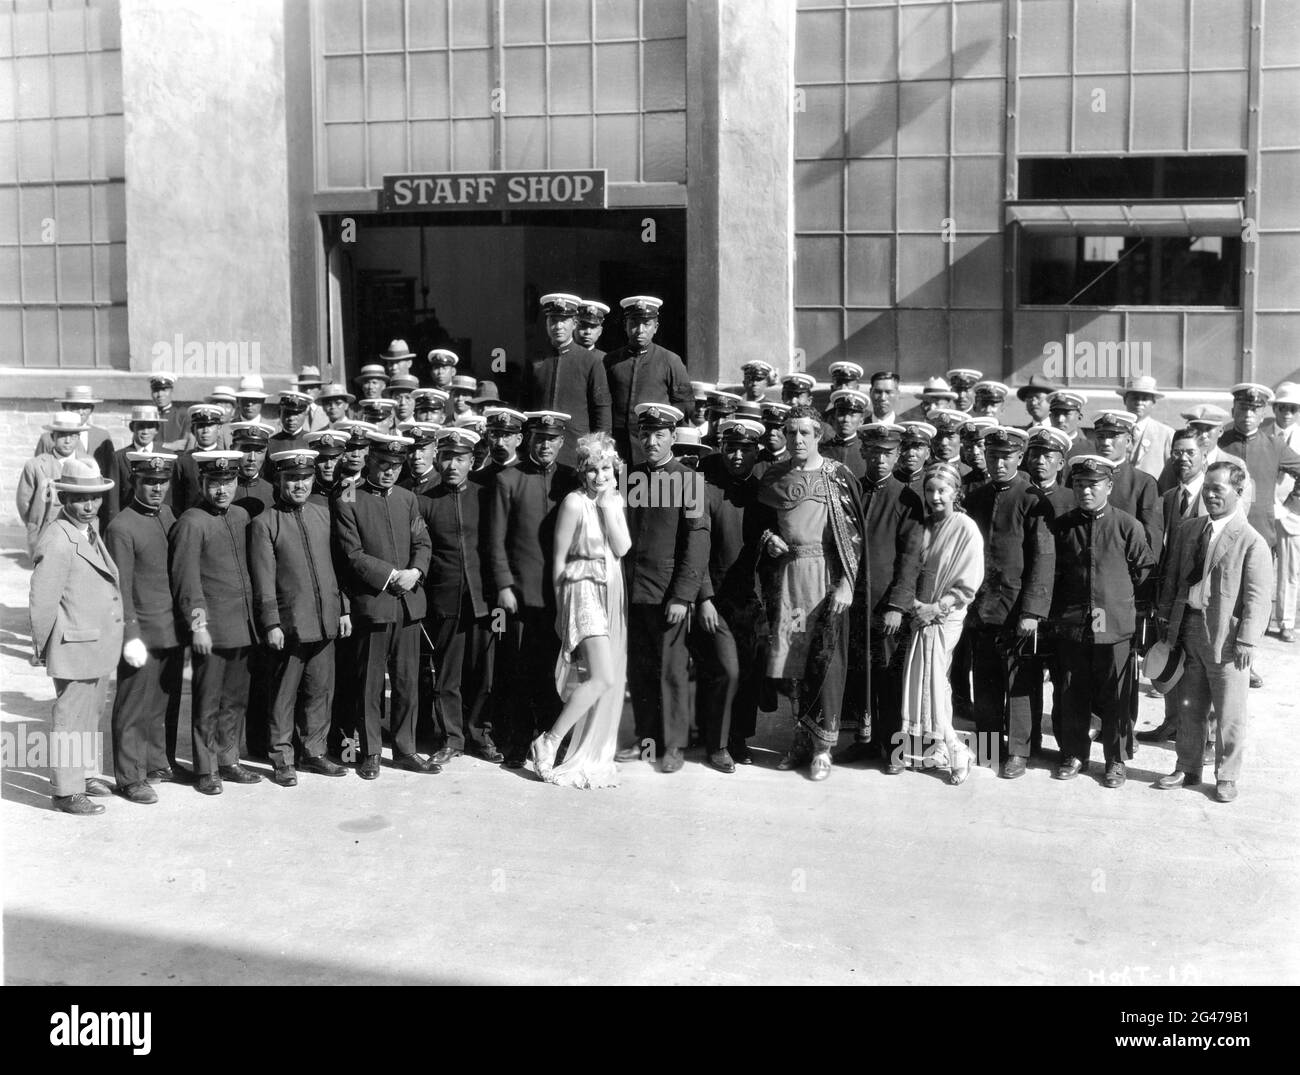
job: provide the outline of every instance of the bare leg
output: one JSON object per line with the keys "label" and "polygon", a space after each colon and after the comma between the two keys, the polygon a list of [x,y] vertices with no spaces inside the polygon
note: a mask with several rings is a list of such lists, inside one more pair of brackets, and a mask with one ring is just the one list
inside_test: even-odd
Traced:
{"label": "bare leg", "polygon": [[578,648],[588,666],[588,678],[576,686],[547,734],[558,744],[574,726],[603,696],[613,683],[613,661],[608,636],[590,636],[579,643]]}

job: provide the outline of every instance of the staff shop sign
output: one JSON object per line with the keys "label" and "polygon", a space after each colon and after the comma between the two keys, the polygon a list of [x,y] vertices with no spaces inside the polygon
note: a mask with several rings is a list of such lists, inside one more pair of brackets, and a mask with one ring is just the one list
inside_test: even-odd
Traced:
{"label": "staff shop sign", "polygon": [[495,210],[520,209],[606,209],[606,169],[589,170],[497,171],[395,175],[384,177],[380,200],[380,211]]}

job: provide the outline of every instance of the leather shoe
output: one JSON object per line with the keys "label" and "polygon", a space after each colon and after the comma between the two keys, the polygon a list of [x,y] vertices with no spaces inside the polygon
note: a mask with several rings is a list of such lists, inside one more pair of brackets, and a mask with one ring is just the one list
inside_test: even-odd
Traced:
{"label": "leather shoe", "polygon": [[54,808],[61,812],[78,815],[95,815],[104,812],[103,804],[94,803],[83,793],[76,793],[68,796],[54,796],[52,800]]}
{"label": "leather shoe", "polygon": [[1285,643],[1294,643],[1296,639],[1293,629],[1284,627],[1278,633],[1279,640]]}
{"label": "leather shoe", "polygon": [[684,757],[681,748],[671,748],[664,755],[661,766],[662,773],[674,773],[680,770],[684,764]]}
{"label": "leather shoe", "polygon": [[223,780],[238,784],[249,785],[261,782],[261,776],[246,769],[237,762],[231,765],[219,767],[220,775]]}
{"label": "leather shoe", "polygon": [[1264,684],[1262,677],[1252,668],[1249,674],[1249,686],[1252,688],[1262,688]]}
{"label": "leather shoe", "polygon": [[809,779],[813,781],[823,781],[829,777],[832,766],[832,759],[829,751],[822,751],[813,755],[810,765]]}
{"label": "leather shoe", "polygon": [[777,763],[776,768],[779,771],[791,771],[797,769],[808,761],[808,757],[805,753],[795,750],[791,750],[782,756]]}
{"label": "leather shoe", "polygon": [[1117,762],[1106,766],[1102,783],[1104,787],[1111,789],[1120,788],[1126,781],[1126,770],[1123,762]]}
{"label": "leather shoe", "polygon": [[473,752],[479,758],[487,762],[496,764],[504,761],[504,754],[490,741],[475,748]]}
{"label": "leather shoe", "polygon": [[376,754],[371,754],[366,756],[362,762],[358,765],[357,770],[358,776],[367,780],[373,780],[377,779],[380,773],[380,755]]}
{"label": "leather shoe", "polygon": [[147,783],[152,784],[175,781],[175,772],[169,767],[150,769],[147,774]]}
{"label": "leather shoe", "polygon": [[727,773],[734,773],[736,769],[736,764],[729,752],[725,749],[723,749],[709,754],[708,759],[709,764],[720,772]]}
{"label": "leather shoe", "polygon": [[296,787],[298,782],[295,768],[291,765],[277,765],[274,769],[273,779],[275,784],[282,787]]}
{"label": "leather shoe", "polygon": [[1004,764],[1000,773],[1001,778],[1011,780],[1024,776],[1027,770],[1027,759],[1020,756],[1010,756]]}
{"label": "leather shoe", "polygon": [[85,780],[85,794],[90,796],[103,797],[107,797],[113,795],[113,786],[103,779],[98,777],[87,777]]}
{"label": "leather shoe", "polygon": [[615,761],[619,763],[631,763],[641,760],[642,755],[639,747],[635,745],[618,750],[615,755]]}
{"label": "leather shoe", "polygon": [[1151,743],[1155,742],[1172,741],[1176,739],[1177,724],[1172,721],[1163,721],[1158,727],[1136,733],[1135,738],[1140,742]]}
{"label": "leather shoe", "polygon": [[1216,799],[1221,802],[1226,803],[1234,801],[1237,797],[1237,789],[1234,781],[1225,781],[1221,780],[1216,782]]}
{"label": "leather shoe", "polygon": [[738,765],[750,765],[754,764],[753,754],[750,748],[744,743],[734,745],[730,745],[728,749],[734,761]]}
{"label": "leather shoe", "polygon": [[506,757],[504,764],[507,769],[518,770],[524,768],[525,762],[524,758],[512,757]]}
{"label": "leather shoe", "polygon": [[158,802],[158,795],[148,783],[143,781],[127,785],[119,789],[123,798],[130,802],[140,804],[153,804]]}
{"label": "leather shoe", "polygon": [[340,777],[345,776],[347,771],[344,766],[336,764],[324,755],[304,757],[297,765],[298,771],[333,777]]}
{"label": "leather shoe", "polygon": [[833,762],[837,765],[851,764],[874,758],[879,756],[879,747],[873,747],[870,743],[855,741],[833,755]]}
{"label": "leather shoe", "polygon": [[429,774],[436,774],[442,772],[442,767],[437,760],[437,754],[427,761],[416,754],[394,755],[392,764],[394,768],[406,771]]}
{"label": "leather shoe", "polygon": [[1172,773],[1158,778],[1154,786],[1161,790],[1170,790],[1182,787],[1193,787],[1200,783],[1200,774],[1195,775],[1176,770]]}
{"label": "leather shoe", "polygon": [[1055,778],[1059,780],[1069,780],[1077,777],[1083,767],[1083,763],[1079,759],[1072,757],[1067,757],[1061,763],[1055,773]]}
{"label": "leather shoe", "polygon": [[203,794],[211,796],[220,795],[223,790],[222,780],[219,775],[209,773],[199,775],[196,786],[198,791]]}
{"label": "leather shoe", "polygon": [[905,772],[906,766],[902,760],[891,755],[885,765],[884,772],[888,775],[900,775]]}
{"label": "leather shoe", "polygon": [[439,766],[439,769],[455,758],[463,755],[463,750],[450,747],[444,747],[435,752],[431,757],[431,761]]}

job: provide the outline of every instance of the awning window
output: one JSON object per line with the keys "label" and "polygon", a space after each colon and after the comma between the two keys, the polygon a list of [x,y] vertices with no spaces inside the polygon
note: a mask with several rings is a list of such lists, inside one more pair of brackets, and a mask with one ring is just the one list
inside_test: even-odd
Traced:
{"label": "awning window", "polygon": [[1079,201],[1075,202],[1011,201],[1006,204],[1006,223],[1018,223],[1027,232],[1046,235],[1174,236],[1240,236],[1245,220],[1242,199],[1227,198],[1196,201]]}

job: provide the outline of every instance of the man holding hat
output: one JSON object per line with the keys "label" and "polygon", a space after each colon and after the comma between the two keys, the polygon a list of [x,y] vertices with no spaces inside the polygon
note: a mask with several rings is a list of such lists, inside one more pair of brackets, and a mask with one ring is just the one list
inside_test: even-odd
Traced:
{"label": "man holding hat", "polygon": [[241,452],[217,450],[194,452],[202,503],[183,512],[170,533],[169,573],[177,617],[188,631],[192,657],[192,724],[193,758],[198,790],[205,795],[221,795],[224,781],[241,784],[259,783],[260,777],[238,764],[250,689],[249,652],[257,638],[247,555],[248,512],[234,503]]}
{"label": "man holding hat", "polygon": [[378,356],[390,381],[394,377],[410,375],[412,363],[415,357],[404,339],[393,339],[386,350]]}
{"label": "man holding hat", "polygon": [[777,371],[771,364],[762,360],[752,359],[743,363],[741,367],[744,399],[752,402],[761,403],[766,402],[766,390],[777,384]]}
{"label": "man holding hat", "polygon": [[26,528],[28,554],[34,555],[40,536],[61,512],[60,502],[53,484],[61,475],[66,461],[75,458],[89,459],[76,451],[86,426],[78,413],[66,411],[53,415],[52,421],[43,427],[50,448],[25,461],[17,483],[16,504],[19,516]]}
{"label": "man holding hat", "polygon": [[52,485],[62,508],[36,545],[29,595],[31,634],[35,654],[55,683],[56,697],[52,710],[50,748],[51,787],[54,809],[78,815],[100,814],[104,808],[86,797],[111,795],[111,787],[101,778],[86,775],[96,769],[98,723],[104,704],[108,681],[122,653],[123,609],[117,568],[94,529],[102,495],[111,486],[92,461],[69,457]]}
{"label": "man holding hat", "polygon": [[488,528],[489,592],[506,615],[505,629],[498,638],[494,691],[495,723],[509,768],[522,768],[532,739],[541,731],[549,729],[561,710],[560,699],[553,688],[555,665],[559,655],[559,640],[555,627],[556,610],[552,583],[553,537],[558,506],[578,482],[574,469],[557,462],[569,415],[553,411],[534,411],[524,414],[525,454],[519,464],[502,470],[493,484]]}
{"label": "man holding hat", "polygon": [[[90,386],[69,386],[61,403],[62,411],[78,417],[78,436],[74,446],[74,455],[91,460],[99,467],[102,474],[108,474],[112,466],[113,442],[107,431],[90,423],[95,406],[102,401],[93,397]],[[49,454],[53,448],[52,433],[44,426],[44,431],[38,441],[33,455]]]}
{"label": "man holding hat", "polygon": [[702,509],[703,479],[672,456],[674,429],[685,419],[681,410],[671,404],[643,402],[634,407],[643,460],[628,472],[627,515],[632,547],[623,559],[628,599],[628,681],[635,720],[636,744],[617,753],[616,761],[635,761],[647,739],[655,744],[662,757],[662,772],[673,773],[683,766],[689,721],[687,636],[690,610],[696,602],[707,565],[709,546],[708,516]]}
{"label": "man holding hat", "polygon": [[113,453],[112,461],[107,476],[114,481],[115,487],[105,494],[100,519],[100,531],[105,533],[109,524],[124,504],[130,504],[133,498],[133,471],[128,457],[129,453],[147,453],[156,451],[155,443],[162,426],[157,409],[152,405],[135,405],[132,410],[128,425],[132,438],[129,444]]}
{"label": "man holding hat", "polygon": [[1081,428],[1082,410],[1085,404],[1085,398],[1077,392],[1061,390],[1049,395],[1049,413],[1051,424],[1062,431],[1070,438],[1071,444],[1066,453],[1066,463],[1079,454],[1094,454],[1094,446]]}
{"label": "man holding hat", "polygon": [[372,431],[364,481],[341,490],[334,500],[335,548],[342,566],[340,581],[350,600],[356,646],[356,669],[364,678],[354,720],[360,731],[361,762],[357,770],[362,779],[376,779],[380,771],[385,674],[391,675],[390,709],[395,768],[424,773],[440,773],[440,766],[416,754],[420,630],[427,606],[423,583],[430,563],[430,537],[415,495],[395,485],[412,443],[408,438]]}
{"label": "man holding hat", "polygon": [[1030,421],[1024,428],[1029,432],[1050,426],[1050,398],[1060,387],[1034,373],[1026,384],[1017,389],[1017,398],[1024,406]]}
{"label": "man holding hat", "polygon": [[[328,776],[345,776],[346,770],[325,757],[335,677],[335,638],[347,638],[351,632],[350,608],[337,580],[332,557],[329,508],[310,500],[315,473],[315,451],[294,449],[277,452],[271,457],[277,484],[275,504],[253,521],[249,536],[249,559],[258,625],[271,652],[268,678],[269,714],[269,754],[277,784],[288,788],[297,784],[296,769]],[[299,749],[295,770],[295,728]]]}
{"label": "man holding hat", "polygon": [[1148,375],[1131,379],[1119,392],[1126,410],[1136,418],[1130,438],[1128,461],[1137,469],[1158,480],[1169,461],[1173,431],[1171,427],[1155,419],[1150,413],[1156,401],[1165,395],[1158,391],[1156,378]]}
{"label": "man holding hat", "polygon": [[[933,421],[930,417],[931,413],[937,409],[950,407],[957,400],[957,393],[952,390],[942,377],[931,377],[924,382],[917,405],[902,413],[897,420],[901,423],[912,421]],[[965,412],[960,412],[965,418]]]}
{"label": "man holding hat", "polygon": [[834,429],[834,435],[822,441],[818,449],[822,457],[832,459],[843,464],[861,481],[866,470],[866,464],[859,432],[864,420],[869,403],[865,394],[855,389],[846,388],[833,391],[830,398],[830,408],[827,416]]}
{"label": "man holding hat", "polygon": [[612,404],[612,431],[621,457],[628,463],[642,460],[639,427],[635,409],[645,401],[666,401],[689,418],[693,409],[692,391],[686,368],[678,355],[653,342],[658,326],[662,300],[651,296],[636,295],[621,299],[627,345],[606,354],[604,361]]}
{"label": "man holding hat", "polygon": [[521,396],[523,410],[552,409],[572,415],[560,459],[566,465],[571,465],[575,458],[577,438],[589,432],[610,429],[612,419],[610,390],[605,367],[606,354],[574,344],[575,315],[582,304],[582,299],[564,293],[552,293],[542,296],[541,303],[549,344],[547,353],[527,364]]}
{"label": "man holding hat", "polygon": [[150,375],[149,381],[151,396],[160,418],[162,425],[158,438],[160,447],[171,450],[173,446],[179,447],[185,443],[189,434],[188,414],[186,409],[175,404],[173,398],[176,378],[173,374],[163,371],[156,371]]}
{"label": "man holding hat", "polygon": [[575,338],[579,346],[591,352],[599,359],[603,360],[605,353],[596,346],[603,331],[604,320],[610,311],[608,306],[595,300],[581,299],[577,307],[576,315]]}
{"label": "man holding hat", "polygon": [[118,570],[123,611],[124,646],[117,668],[117,686],[112,713],[114,769],[118,791],[130,802],[149,805],[158,799],[150,783],[176,780],[174,764],[181,701],[184,651],[170,585],[168,535],[176,520],[166,501],[176,455],[150,451],[133,451],[126,455],[132,482],[131,498],[106,529],[104,542]]}
{"label": "man holding hat", "polygon": [[427,358],[432,386],[445,392],[449,389],[459,362],[459,357],[455,352],[441,348],[435,348],[428,353]]}
{"label": "man holding hat", "polygon": [[1062,759],[1055,775],[1060,780],[1074,779],[1087,765],[1091,746],[1090,725],[1093,712],[1100,716],[1105,768],[1103,786],[1114,789],[1125,783],[1124,742],[1132,711],[1131,693],[1137,688],[1132,661],[1132,642],[1138,619],[1152,604],[1156,562],[1137,519],[1108,505],[1115,462],[1099,455],[1083,455],[1070,460],[1070,478],[1078,506],[1053,522],[1056,559],[1051,618],[1059,643],[1058,656],[1061,684],[1059,712],[1053,712],[1053,724]]}
{"label": "man holding hat", "polygon": [[974,402],[974,386],[983,379],[983,372],[968,368],[957,368],[947,372],[946,376],[949,386],[956,396],[952,404],[952,409],[970,413]]}
{"label": "man holding hat", "polygon": [[973,388],[974,400],[970,413],[975,417],[990,417],[1000,422],[1002,409],[1010,390],[1005,384],[991,380],[980,380]]}

